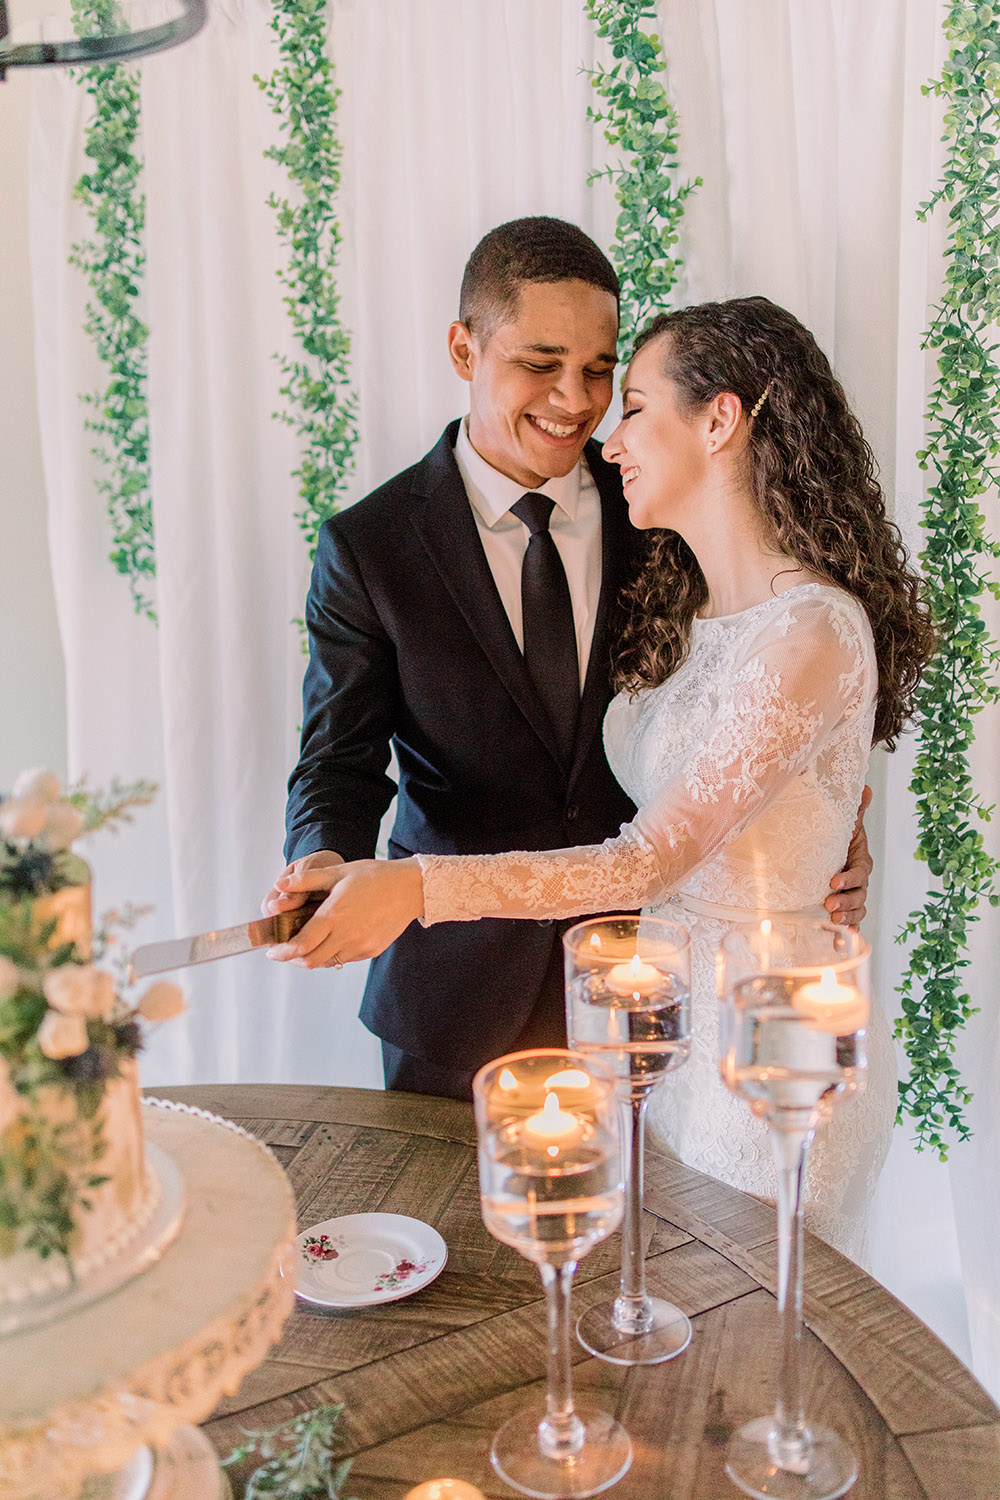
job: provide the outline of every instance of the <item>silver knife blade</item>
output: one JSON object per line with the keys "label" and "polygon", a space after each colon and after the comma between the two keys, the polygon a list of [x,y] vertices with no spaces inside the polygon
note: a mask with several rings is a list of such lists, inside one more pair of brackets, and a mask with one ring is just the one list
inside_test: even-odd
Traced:
{"label": "silver knife blade", "polygon": [[198,964],[287,941],[300,930],[321,904],[322,898],[308,900],[303,906],[274,915],[227,928],[178,939],[142,945],[134,951],[129,962],[128,975],[130,982],[169,970]]}

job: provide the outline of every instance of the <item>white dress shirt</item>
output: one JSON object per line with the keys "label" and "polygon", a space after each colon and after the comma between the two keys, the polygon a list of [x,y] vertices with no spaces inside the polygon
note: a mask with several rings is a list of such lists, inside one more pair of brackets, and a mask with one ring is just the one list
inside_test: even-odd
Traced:
{"label": "white dress shirt", "polygon": [[[564,566],[572,601],[582,693],[590,654],[601,581],[601,509],[598,489],[583,459],[567,476],[547,479],[535,493],[545,494],[555,502],[549,528]],[[509,510],[528,490],[494,468],[475,450],[468,435],[468,417],[461,422],[455,449],[456,462],[466,490],[491,572],[520,650],[524,649],[521,592],[521,569],[529,537],[528,527]]]}

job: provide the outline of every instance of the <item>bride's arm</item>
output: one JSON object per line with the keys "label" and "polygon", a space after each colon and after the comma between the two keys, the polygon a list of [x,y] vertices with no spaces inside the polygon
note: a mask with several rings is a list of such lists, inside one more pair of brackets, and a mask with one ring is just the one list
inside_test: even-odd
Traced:
{"label": "bride's arm", "polygon": [[645,905],[663,897],[706,858],[743,831],[814,760],[831,731],[868,696],[873,663],[869,641],[855,605],[813,597],[793,602],[770,622],[722,694],[722,701],[701,745],[667,779],[616,838],[597,845],[542,852],[476,856],[417,855],[423,878],[424,923],[496,917],[559,917]]}
{"label": "bride's arm", "polygon": [[294,889],[330,889],[316,929],[310,921],[289,944],[270,950],[270,956],[313,967],[370,957],[384,950],[416,917],[426,924],[487,918],[556,918],[641,906],[662,897],[705,859],[744,830],[814,760],[837,724],[871,704],[875,668],[868,625],[854,601],[828,596],[799,598],[771,616],[731,679],[721,686],[720,705],[702,744],[676,768],[621,833],[603,844],[551,851],[462,856],[421,855],[403,860],[360,862],[308,873]]}

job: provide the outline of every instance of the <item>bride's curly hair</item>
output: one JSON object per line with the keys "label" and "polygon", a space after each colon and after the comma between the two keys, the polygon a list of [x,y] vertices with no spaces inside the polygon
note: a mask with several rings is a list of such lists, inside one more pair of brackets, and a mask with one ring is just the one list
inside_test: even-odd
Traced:
{"label": "bride's curly hair", "polygon": [[[770,544],[807,570],[855,595],[866,611],[873,631],[879,678],[874,740],[891,748],[913,710],[914,693],[922,670],[933,653],[935,640],[919,577],[909,566],[898,528],[888,521],[873,454],[827,359],[808,330],[792,315],[762,296],[694,306],[657,317],[638,338],[632,354],[655,339],[662,342],[663,374],[673,383],[680,410],[694,412],[725,391],[738,395],[748,420],[747,478]],[[708,600],[707,583],[691,549],[678,533],[666,529],[647,532],[647,552],[637,577],[621,596],[625,619],[614,671],[616,688],[633,692],[663,683],[680,665],[688,652],[692,617]]]}

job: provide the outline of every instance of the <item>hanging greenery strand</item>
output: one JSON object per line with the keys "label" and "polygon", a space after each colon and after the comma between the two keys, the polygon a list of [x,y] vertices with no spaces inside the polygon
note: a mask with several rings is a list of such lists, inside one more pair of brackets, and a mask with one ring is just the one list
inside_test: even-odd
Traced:
{"label": "hanging greenery strand", "polygon": [[666,70],[662,47],[655,30],[642,30],[642,23],[657,23],[657,12],[650,0],[585,0],[586,13],[595,24],[597,37],[607,41],[616,62],[609,69],[601,65],[587,70],[596,93],[606,102],[603,109],[588,108],[588,120],[603,124],[606,141],[621,148],[619,164],[590,172],[588,182],[603,178],[615,185],[615,195],[620,207],[611,254],[619,273],[621,292],[620,357],[627,358],[635,337],[653,316],[666,308],[682,262],[675,252],[686,199],[701,183],[701,178],[682,184],[675,183],[680,124],[658,75]]}
{"label": "hanging greenery strand", "polygon": [[[94,224],[93,236],[74,244],[70,260],[86,274],[94,300],[87,303],[85,328],[109,374],[104,393],[83,395],[95,414],[85,425],[103,440],[92,451],[103,467],[96,487],[104,495],[113,538],[110,560],[128,578],[136,611],[155,620],[152,592],[155,561],[149,463],[149,427],[146,388],[148,330],[138,313],[145,259],[143,244],[145,198],[140,186],[142,163],[135,150],[140,128],[140,98],[138,74],[119,63],[81,69],[77,77],[94,102],[94,114],[85,132],[85,152],[94,165],[79,178],[73,193],[86,207]],[[74,22],[79,35],[110,35],[116,29],[116,0],[74,0]]]}
{"label": "hanging greenery strand", "polygon": [[951,52],[940,79],[923,89],[944,99],[946,156],[942,180],[918,214],[923,220],[940,205],[947,205],[949,222],[943,294],[923,346],[937,351],[938,376],[928,406],[926,448],[917,456],[934,477],[922,506],[926,546],[920,554],[941,646],[918,691],[919,746],[910,790],[916,794],[919,830],[918,857],[927,862],[934,884],[922,908],[912,913],[898,940],[914,939],[908,972],[900,987],[903,1014],[896,1026],[910,1061],[909,1075],[900,1085],[899,1118],[908,1115],[916,1122],[917,1142],[947,1156],[946,1128],[968,1138],[964,1108],[971,1096],[961,1083],[954,1061],[956,1035],[975,1010],[963,982],[969,928],[983,899],[1000,906],[995,879],[999,865],[987,852],[978,822],[989,821],[991,811],[975,788],[969,762],[976,713],[1000,698],[996,677],[1000,654],[981,617],[980,600],[986,590],[1000,599],[1000,587],[989,577],[1000,549],[988,536],[980,498],[1000,483],[1000,434],[995,413],[1000,374],[995,328],[1000,319],[1000,162],[996,151],[1000,114],[1000,5],[952,0],[944,25]]}
{"label": "hanging greenery strand", "polygon": [[289,199],[272,194],[268,201],[277,213],[279,234],[288,248],[288,266],[278,274],[286,289],[285,303],[301,353],[299,357],[278,356],[284,380],[280,389],[289,406],[276,416],[296,429],[301,441],[301,459],[295,472],[303,508],[296,515],[313,556],[322,522],[337,511],[348,475],[352,472],[358,435],[356,420],[357,399],[350,380],[350,338],[338,319],[339,299],[334,275],[341,235],[334,208],[340,180],[341,149],[335,130],[338,90],[333,87],[332,67],[326,53],[328,24],[326,0],[275,0],[271,25],[278,38],[281,62],[269,79],[257,78],[279,120],[285,143],[269,148],[264,154],[286,168],[294,193]]}

